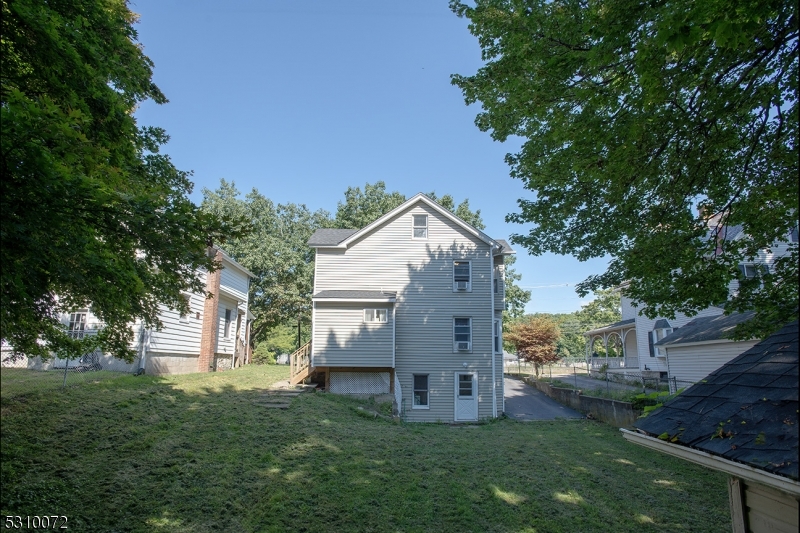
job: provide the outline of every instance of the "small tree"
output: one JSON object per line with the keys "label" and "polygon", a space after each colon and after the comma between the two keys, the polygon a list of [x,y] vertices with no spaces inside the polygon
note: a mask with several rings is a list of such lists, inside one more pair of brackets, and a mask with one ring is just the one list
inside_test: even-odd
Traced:
{"label": "small tree", "polygon": [[560,337],[561,333],[557,323],[548,317],[532,316],[513,325],[505,339],[512,344],[516,349],[518,356],[524,360],[533,363],[535,372],[538,379],[541,365],[552,363],[560,358],[557,348],[557,342]]}

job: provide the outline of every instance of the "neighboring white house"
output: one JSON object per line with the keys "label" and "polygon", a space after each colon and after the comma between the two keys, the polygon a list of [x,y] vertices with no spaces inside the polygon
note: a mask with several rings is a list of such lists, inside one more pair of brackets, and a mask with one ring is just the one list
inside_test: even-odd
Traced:
{"label": "neighboring white house", "polygon": [[[29,360],[25,358],[12,361],[4,357],[3,365],[41,369],[75,367],[133,372],[141,371],[153,375],[176,374],[230,369],[248,361],[249,324],[252,318],[248,308],[249,282],[253,275],[221,250],[213,249],[216,258],[222,265],[222,269],[210,274],[203,270],[198,273],[212,299],[201,293],[184,293],[191,312],[184,315],[163,305],[159,305],[159,317],[164,327],[160,330],[145,328],[141,322],[133,324],[134,340],[131,346],[137,353],[136,361],[129,363],[98,351],[73,360],[56,358],[43,362],[38,358]],[[64,315],[62,321],[71,336],[80,337],[96,334],[103,325],[90,306]]]}
{"label": "neighboring white house", "polygon": [[[658,317],[650,319],[640,313],[632,299],[625,297],[624,285],[621,289],[621,307],[622,321],[584,333],[587,343],[587,358],[594,369],[606,365],[613,372],[689,382],[696,381],[753,346],[756,341],[732,342],[724,337],[737,323],[750,315],[734,315],[722,318],[723,308],[711,306],[692,317],[679,313],[672,319]],[[769,250],[760,251],[755,261],[741,264],[740,269],[744,277],[752,277],[757,268],[771,268],[776,259],[788,253],[790,246],[797,243],[797,233],[795,229],[788,237],[787,241],[777,243]],[[596,341],[606,347],[613,344],[622,348],[622,358],[592,357],[592,347]],[[712,334],[710,330],[702,340],[685,335],[693,341],[683,340],[683,328],[690,326],[700,328],[704,325],[718,333]],[[724,234],[716,233],[719,241],[741,239],[744,235],[740,226],[724,229]],[[731,292],[738,290],[738,282],[733,280],[728,288]]]}
{"label": "neighboring white house", "polygon": [[292,382],[316,375],[331,393],[392,394],[409,421],[466,421],[496,417],[503,409],[502,311],[504,307],[504,256],[515,253],[504,240],[494,240],[420,193],[361,230],[320,229],[312,235],[308,245],[316,249],[311,344],[292,356],[296,359],[308,353],[307,365],[292,360]]}

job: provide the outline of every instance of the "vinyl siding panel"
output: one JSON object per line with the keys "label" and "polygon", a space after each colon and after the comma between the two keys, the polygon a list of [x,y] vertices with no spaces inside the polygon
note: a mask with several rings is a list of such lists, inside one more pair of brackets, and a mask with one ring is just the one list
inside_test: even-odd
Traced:
{"label": "vinyl siding panel", "polygon": [[[667,348],[667,355],[669,367],[669,376],[680,381],[698,382],[723,365],[755,345],[757,341],[736,342],[724,341],[720,342],[683,347],[677,346]],[[679,387],[684,386],[679,383]]]}
{"label": "vinyl siding panel", "polygon": [[746,523],[749,531],[756,533],[793,533],[798,531],[798,500],[785,493],[757,483],[749,482],[744,482],[744,504],[746,508]]}
{"label": "vinyl siding panel", "polygon": [[[312,342],[314,366],[375,367],[393,367],[392,341],[393,311],[390,305],[370,303],[338,303],[316,302],[315,307],[315,318],[314,337]],[[374,309],[387,309],[387,323],[364,323],[363,317],[365,308]]]}
{"label": "vinyl siding panel", "polygon": [[[455,400],[454,372],[464,370],[463,363],[467,363],[467,370],[478,373],[479,418],[492,417],[492,325],[493,313],[491,299],[493,268],[490,246],[426,205],[418,203],[389,220],[379,228],[355,242],[346,250],[317,250],[315,292],[326,290],[397,290],[396,317],[396,369],[406,403],[407,420],[420,421],[453,420]],[[470,352],[454,352],[453,317],[470,317],[472,321],[472,343]],[[413,374],[429,374],[430,408],[426,410],[411,410]],[[453,264],[455,260],[471,260],[471,291],[453,291]],[[412,218],[415,214],[428,214],[428,239],[411,239]],[[315,321],[320,324],[319,307]]]}
{"label": "vinyl siding panel", "polygon": [[[204,295],[192,294],[190,300],[190,313],[181,321],[179,310],[169,310],[166,306],[160,305],[159,317],[164,325],[161,331],[151,330],[148,352],[194,355],[198,355],[200,350],[200,338],[202,326],[204,307]],[[196,319],[198,313],[200,313],[200,319]]]}
{"label": "vinyl siding panel", "polygon": [[[233,354],[234,350],[234,339],[236,331],[237,312],[238,314],[237,302],[224,295],[221,294],[218,309],[218,325],[217,344],[215,354]],[[231,310],[231,321],[229,335],[226,339],[224,334],[225,326],[225,316],[226,310]],[[198,351],[199,349],[199,336],[198,338]]]}
{"label": "vinyl siding panel", "polygon": [[247,301],[248,296],[249,280],[248,276],[237,268],[224,266],[221,272],[220,279],[220,285],[232,293],[238,300]]}
{"label": "vinyl siding panel", "polygon": [[[652,371],[656,371],[667,372],[668,371],[665,357],[650,357],[649,344],[649,336],[656,321],[660,320],[663,317],[657,317],[654,319],[650,319],[643,315],[636,317],[636,337],[640,369],[644,370],[645,365]],[[722,314],[723,310],[715,307],[711,307],[700,312],[693,317],[688,317],[681,313],[677,313],[675,319],[668,320],[672,328],[678,328],[699,317],[716,316]]]}

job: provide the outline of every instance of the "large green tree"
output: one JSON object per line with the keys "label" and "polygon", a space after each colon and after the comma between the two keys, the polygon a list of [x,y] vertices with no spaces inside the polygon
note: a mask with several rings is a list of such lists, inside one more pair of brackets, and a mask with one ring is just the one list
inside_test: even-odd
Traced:
{"label": "large green tree", "polygon": [[251,281],[250,308],[256,316],[251,335],[254,344],[266,340],[274,328],[289,323],[297,324],[298,319],[303,323],[311,323],[311,296],[313,288],[314,252],[307,244],[308,239],[317,228],[330,226],[332,222],[329,213],[323,210],[312,212],[303,204],[276,204],[254,189],[242,199],[234,183],[221,180],[220,187],[214,191],[204,189],[203,211],[221,218],[244,219],[249,223],[251,230],[247,235],[230,239],[225,246],[225,251],[257,276]]}
{"label": "large green tree", "polygon": [[[520,211],[507,217],[511,221],[534,224],[529,232],[512,238],[535,255],[550,251],[583,259],[610,255],[608,271],[589,278],[578,286],[579,294],[628,282],[626,292],[648,316],[693,313],[711,305],[723,305],[727,312],[755,309],[755,318],[737,331],[738,336],[766,335],[798,316],[798,243],[768,271],[759,269],[753,279],[745,279],[738,267],[787,237],[798,224],[798,21],[796,0],[747,1],[743,0],[673,0],[666,2],[571,0],[475,0],[474,7],[452,0],[451,9],[470,20],[469,30],[478,38],[486,64],[473,76],[453,75],[452,82],[462,89],[467,103],[482,103],[475,124],[501,142],[515,135],[525,140],[519,153],[506,156],[512,172],[535,196],[519,200]],[[743,227],[743,238],[724,240],[724,228]],[[731,281],[740,281],[739,291],[728,292]]]}
{"label": "large green tree", "polygon": [[[0,150],[2,154],[0,188],[2,303],[0,307],[2,339],[10,342],[18,352],[48,357],[51,351],[74,354],[98,345],[120,357],[132,359],[130,322],[141,318],[150,326],[158,326],[158,303],[184,309],[183,290],[205,290],[196,275],[197,268],[216,268],[206,253],[207,245],[218,242],[227,229],[215,216],[202,213],[187,199],[192,187],[188,172],[178,170],[158,148],[169,139],[162,129],[138,126],[132,114],[137,104],[149,98],[160,104],[168,101],[152,81],[152,63],[143,53],[133,26],[137,19],[123,0],[61,0],[53,3],[33,0],[2,1],[0,96]],[[59,320],[62,312],[89,305],[106,326],[98,336],[80,342],[69,338]]]}

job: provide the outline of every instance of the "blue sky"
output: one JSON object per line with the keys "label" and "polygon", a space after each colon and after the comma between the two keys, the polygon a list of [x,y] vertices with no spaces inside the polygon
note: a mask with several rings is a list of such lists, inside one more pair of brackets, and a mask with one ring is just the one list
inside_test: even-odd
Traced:
{"label": "blue sky", "polygon": [[[472,75],[482,64],[478,42],[468,31],[466,21],[449,12],[446,0],[367,1],[231,0],[226,1],[134,0],[129,7],[141,16],[136,28],[145,52],[155,64],[154,80],[170,101],[167,105],[144,102],[135,113],[140,125],[162,126],[172,138],[163,149],[180,169],[194,171],[195,191],[191,197],[199,203],[202,187],[216,188],[221,178],[234,181],[242,193],[255,188],[277,203],[293,202],[334,212],[347,187],[384,180],[388,189],[408,195],[432,191],[452,194],[458,202],[469,197],[471,208],[480,210],[490,236],[500,238],[527,231],[524,225],[506,224],[504,216],[516,210],[516,200],[533,196],[511,177],[503,156],[518,149],[518,139],[499,144],[473,125],[479,106],[466,106],[460,91],[450,84],[450,74]],[[604,258],[582,263],[571,257],[549,255],[533,257],[517,245],[521,286],[533,289],[527,312],[571,312],[580,308],[581,300],[574,291],[574,284],[606,268]]]}

